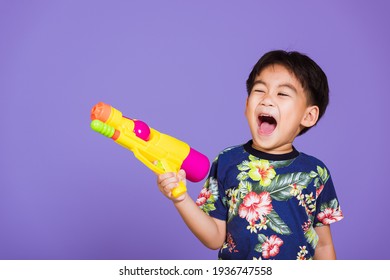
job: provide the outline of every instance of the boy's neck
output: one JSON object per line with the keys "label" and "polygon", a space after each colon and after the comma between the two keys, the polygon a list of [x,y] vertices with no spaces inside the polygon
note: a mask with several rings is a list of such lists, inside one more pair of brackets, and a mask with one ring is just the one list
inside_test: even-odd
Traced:
{"label": "boy's neck", "polygon": [[270,160],[287,160],[296,158],[299,154],[299,153],[291,143],[290,149],[285,149],[278,151],[269,151],[261,149],[258,148],[253,142],[253,140],[249,140],[244,146],[244,149],[249,153],[259,158]]}
{"label": "boy's neck", "polygon": [[269,154],[273,154],[280,155],[289,153],[293,151],[294,149],[292,143],[288,143],[282,146],[275,149],[268,150],[260,147],[258,146],[251,140],[251,144],[253,148],[261,152],[263,152]]}

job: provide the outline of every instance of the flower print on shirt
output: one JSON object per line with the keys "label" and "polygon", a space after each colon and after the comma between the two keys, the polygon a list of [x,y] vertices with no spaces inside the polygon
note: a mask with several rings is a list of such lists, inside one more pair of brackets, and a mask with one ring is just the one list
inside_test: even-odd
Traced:
{"label": "flower print on shirt", "polygon": [[250,193],[246,195],[242,203],[239,207],[238,213],[241,218],[246,218],[251,225],[255,224],[259,220],[263,220],[265,216],[271,213],[272,209],[271,198],[268,192],[263,192],[259,194],[254,192],[250,192]]}
{"label": "flower print on shirt", "polygon": [[276,236],[278,235],[272,235],[271,237],[267,238],[267,239],[262,245],[262,257],[268,259],[266,258],[275,257],[278,253],[279,255],[280,248],[283,244],[284,243],[283,240],[278,237]]}
{"label": "flower print on shirt", "polygon": [[205,213],[209,214],[209,212],[215,210],[215,202],[218,198],[219,197],[217,180],[213,177],[209,177],[199,195],[196,201],[196,203],[200,209],[202,209]]}
{"label": "flower print on shirt", "polygon": [[317,218],[319,222],[315,225],[317,226],[326,225],[339,221],[343,218],[343,214],[341,210],[337,200],[333,199],[330,203],[325,203],[321,205],[321,212],[317,214]]}
{"label": "flower print on shirt", "polygon": [[307,246],[299,246],[300,251],[297,254],[297,260],[307,260],[312,258],[307,258],[307,254],[309,253],[306,247]]}
{"label": "flower print on shirt", "polygon": [[259,234],[258,237],[260,243],[256,245],[255,250],[256,251],[262,254],[262,258],[267,259],[274,257],[279,254],[280,250],[280,247],[284,244],[283,240],[276,235],[272,235],[268,237],[262,234]]}
{"label": "flower print on shirt", "polygon": [[196,201],[196,203],[198,206],[202,206],[206,203],[209,198],[210,198],[211,194],[210,190],[206,188],[203,188],[200,193]]}
{"label": "flower print on shirt", "polygon": [[231,253],[235,252],[234,253],[240,252],[236,249],[236,245],[231,234],[229,233],[227,233],[227,237],[226,240],[221,249],[221,251],[225,249],[229,249],[227,250]]}
{"label": "flower print on shirt", "polygon": [[268,160],[259,159],[261,160],[255,159],[257,160],[250,161],[248,165],[250,169],[248,173],[248,175],[251,179],[255,181],[259,181],[260,185],[263,186],[268,186],[271,184],[271,180],[275,177],[276,173],[272,165],[271,166]]}

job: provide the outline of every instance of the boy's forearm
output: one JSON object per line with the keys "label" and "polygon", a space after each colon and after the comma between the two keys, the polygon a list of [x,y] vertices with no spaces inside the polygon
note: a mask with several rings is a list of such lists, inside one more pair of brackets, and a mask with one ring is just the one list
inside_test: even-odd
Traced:
{"label": "boy's forearm", "polygon": [[225,221],[218,222],[214,219],[202,211],[196,204],[187,193],[184,200],[173,203],[177,209],[183,220],[196,237],[207,247],[211,249],[219,249],[223,244],[225,240],[226,230]]}

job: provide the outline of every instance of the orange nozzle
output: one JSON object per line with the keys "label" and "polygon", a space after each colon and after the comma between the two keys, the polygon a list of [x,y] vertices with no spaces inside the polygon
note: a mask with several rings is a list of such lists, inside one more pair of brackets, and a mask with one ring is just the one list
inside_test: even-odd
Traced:
{"label": "orange nozzle", "polygon": [[120,131],[119,131],[115,129],[115,131],[112,137],[110,137],[114,140],[117,140],[118,139],[120,135]]}
{"label": "orange nozzle", "polygon": [[111,113],[111,106],[102,102],[100,102],[94,106],[91,111],[91,119],[94,120],[96,119],[102,121],[102,122],[106,122],[108,119]]}

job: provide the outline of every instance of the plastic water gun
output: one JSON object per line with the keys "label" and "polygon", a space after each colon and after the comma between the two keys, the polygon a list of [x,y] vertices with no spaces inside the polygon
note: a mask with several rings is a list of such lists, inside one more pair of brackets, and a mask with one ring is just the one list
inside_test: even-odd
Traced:
{"label": "plastic water gun", "polygon": [[[151,128],[145,123],[139,120],[124,117],[120,111],[107,104],[100,102],[93,107],[91,111],[91,128],[95,131],[114,140],[118,144],[132,151],[137,159],[138,159],[153,171],[159,174],[167,172],[177,172],[181,169],[185,169],[187,179],[193,182],[198,182],[205,178],[208,172],[210,164],[208,158],[204,155],[190,147],[188,144],[168,135]],[[186,188],[183,182],[180,182],[178,186],[172,190],[173,197],[177,197],[186,192]]]}

